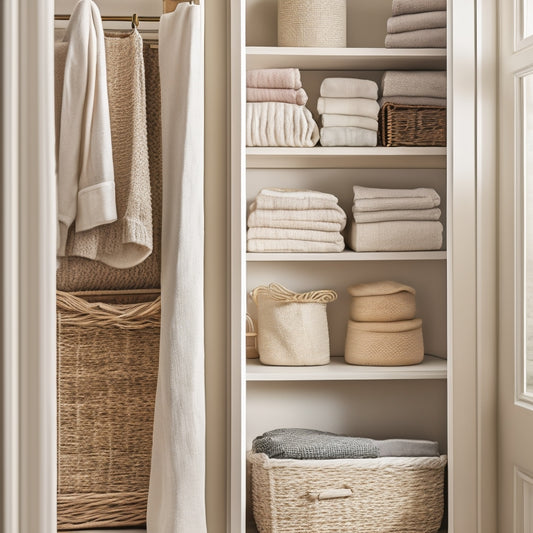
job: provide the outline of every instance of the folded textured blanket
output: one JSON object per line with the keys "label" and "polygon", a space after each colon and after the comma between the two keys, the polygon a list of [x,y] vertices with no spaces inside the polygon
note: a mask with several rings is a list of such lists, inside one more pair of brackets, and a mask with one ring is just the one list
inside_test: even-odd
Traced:
{"label": "folded textured blanket", "polygon": [[353,223],[350,228],[348,244],[354,251],[363,252],[386,251],[408,251],[441,250],[443,226],[439,221],[402,221],[367,223]]}
{"label": "folded textured blanket", "polygon": [[359,98],[337,98],[319,97],[317,105],[317,110],[319,114],[331,114],[354,115],[362,116],[377,119],[379,109],[379,105],[375,99]]}
{"label": "folded textured blanket", "polygon": [[406,209],[396,210],[374,211],[358,211],[353,208],[353,215],[355,223],[366,223],[390,221],[409,220],[439,220],[441,215],[441,210],[438,208],[433,208],[431,209]]}
{"label": "folded textured blanket", "polygon": [[398,16],[390,17],[387,22],[387,33],[390,34],[426,29],[441,28],[446,28],[447,16],[446,11],[432,11],[430,12],[426,12],[402,15]]}
{"label": "folded textured blanket", "polygon": [[447,32],[446,28],[434,28],[432,29],[418,30],[392,34],[387,34],[385,40],[385,48],[446,48],[446,36]]}
{"label": "folded textured blanket", "polygon": [[308,102],[308,96],[303,88],[297,89],[282,89],[260,88],[247,88],[247,102],[282,102],[291,104],[304,105]]}
{"label": "folded textured blanket", "polygon": [[325,114],[321,115],[322,127],[355,127],[362,128],[374,131],[378,131],[378,121],[372,118],[354,115]]}
{"label": "folded textured blanket", "polygon": [[252,449],[253,453],[265,453],[269,458],[310,460],[374,458],[391,456],[400,457],[430,457],[439,455],[439,447],[437,442],[424,440],[400,439],[377,440],[359,437],[345,436],[323,431],[295,428],[282,428],[267,432],[253,440]]}
{"label": "folded textured blanket", "polygon": [[392,0],[392,15],[395,16],[414,13],[421,13],[435,11],[446,11],[446,0]]}
{"label": "folded textured blanket", "polygon": [[446,71],[386,71],[383,75],[381,83],[382,94],[383,98],[391,96],[401,96],[446,98]]}
{"label": "folded textured blanket", "polygon": [[379,104],[381,108],[385,103],[424,106],[429,105],[433,106],[446,107],[447,105],[447,98],[438,98],[418,96],[388,96],[379,99]]}
{"label": "folded textured blanket", "polygon": [[344,242],[340,243],[331,243],[315,241],[289,240],[257,239],[248,239],[247,244],[247,250],[250,252],[283,252],[288,253],[292,252],[301,253],[339,253],[343,251],[345,247]]}
{"label": "folded textured blanket", "polygon": [[342,231],[346,225],[346,215],[337,211],[332,209],[314,210],[277,210],[255,209],[251,211],[247,222],[249,227],[264,227],[294,229],[304,229],[320,231]]}
{"label": "folded textured blanket", "polygon": [[247,146],[300,147],[313,147],[319,140],[319,129],[309,110],[303,106],[277,102],[256,102],[246,104],[247,109],[246,124],[246,136]]}
{"label": "folded textured blanket", "polygon": [[272,188],[268,189],[262,189],[258,194],[255,201],[252,205],[252,209],[263,209],[302,210],[315,210],[332,209],[344,215],[344,211],[338,206],[338,200],[334,195],[317,191],[288,189],[279,189]]}
{"label": "folded textured blanket", "polygon": [[390,189],[363,187],[357,185],[353,187],[354,197],[353,209],[357,211],[379,211],[409,209],[431,209],[440,205],[440,197],[434,189],[428,188],[402,189]]}
{"label": "folded textured blanket", "polygon": [[320,96],[324,97],[347,98],[366,98],[376,100],[378,95],[378,85],[372,80],[349,78],[327,78],[323,80],[320,89]]}
{"label": "folded textured blanket", "polygon": [[344,243],[344,239],[340,233],[340,232],[293,229],[262,227],[250,227],[247,234],[248,239],[267,240],[289,240],[312,241],[327,243]]}
{"label": "folded textured blanket", "polygon": [[322,146],[377,146],[377,132],[367,129],[356,127],[325,127],[320,130],[320,141]]}
{"label": "folded textured blanket", "polygon": [[299,89],[302,87],[300,71],[296,68],[283,68],[281,69],[262,69],[248,70],[246,78],[247,86],[249,88],[268,88]]}

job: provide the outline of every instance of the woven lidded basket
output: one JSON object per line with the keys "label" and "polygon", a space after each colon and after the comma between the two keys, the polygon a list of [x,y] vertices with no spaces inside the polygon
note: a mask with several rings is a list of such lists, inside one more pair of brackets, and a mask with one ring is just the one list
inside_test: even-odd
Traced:
{"label": "woven lidded basket", "polygon": [[299,47],[346,47],[346,0],[278,0],[278,46]]}
{"label": "woven lidded basket", "polygon": [[417,364],[423,362],[424,354],[422,327],[422,321],[419,317],[412,320],[390,322],[357,322],[350,320],[348,322],[345,351],[345,361],[350,364],[376,366],[400,366]]}
{"label": "woven lidded basket", "polygon": [[158,368],[161,301],[157,294],[141,291],[124,294],[108,291],[104,293],[66,293],[57,291],[57,383],[58,419],[58,530],[67,530],[141,526],[145,523],[150,470],[154,407]]}
{"label": "woven lidded basket", "polygon": [[390,147],[397,146],[446,146],[446,107],[436,106],[421,106],[387,103],[382,106],[379,114],[381,141],[382,145]]}
{"label": "woven lidded basket", "polygon": [[353,532],[376,533],[437,533],[441,524],[444,508],[444,471],[447,456],[436,457],[356,459],[310,460],[270,459],[264,454],[249,453],[248,458],[252,469],[251,478],[253,513],[259,533],[349,533]]}

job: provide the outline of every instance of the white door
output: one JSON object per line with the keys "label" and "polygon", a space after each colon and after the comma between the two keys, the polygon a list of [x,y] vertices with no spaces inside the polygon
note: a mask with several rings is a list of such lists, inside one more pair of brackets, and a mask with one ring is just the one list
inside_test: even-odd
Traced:
{"label": "white door", "polygon": [[500,324],[499,367],[499,531],[503,533],[533,533],[533,0],[500,0],[500,193],[499,197],[500,219]]}

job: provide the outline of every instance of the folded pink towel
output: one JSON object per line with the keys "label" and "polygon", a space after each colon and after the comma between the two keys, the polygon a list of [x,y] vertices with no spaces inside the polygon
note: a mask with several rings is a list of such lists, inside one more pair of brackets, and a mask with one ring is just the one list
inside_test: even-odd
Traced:
{"label": "folded pink towel", "polygon": [[304,105],[308,102],[308,98],[307,94],[303,88],[297,89],[281,89],[259,88],[247,88],[247,102],[279,102],[291,104]]}
{"label": "folded pink towel", "polygon": [[248,70],[246,79],[248,88],[269,88],[292,89],[300,89],[302,86],[300,72],[298,68],[284,68],[282,69],[264,69]]}
{"label": "folded pink towel", "polygon": [[392,0],[392,15],[395,16],[413,13],[421,13],[435,11],[446,10],[446,0]]}

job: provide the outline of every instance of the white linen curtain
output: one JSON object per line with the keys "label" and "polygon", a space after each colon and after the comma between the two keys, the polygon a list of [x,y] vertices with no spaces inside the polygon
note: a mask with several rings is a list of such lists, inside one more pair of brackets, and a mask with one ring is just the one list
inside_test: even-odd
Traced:
{"label": "white linen curtain", "polygon": [[173,13],[161,16],[159,39],[162,110],[163,201],[161,294],[162,302],[160,360],[155,412],[151,475],[148,500],[147,523],[148,533],[206,533],[205,498],[205,396],[204,373],[204,178],[204,86],[203,7],[182,2]]}

